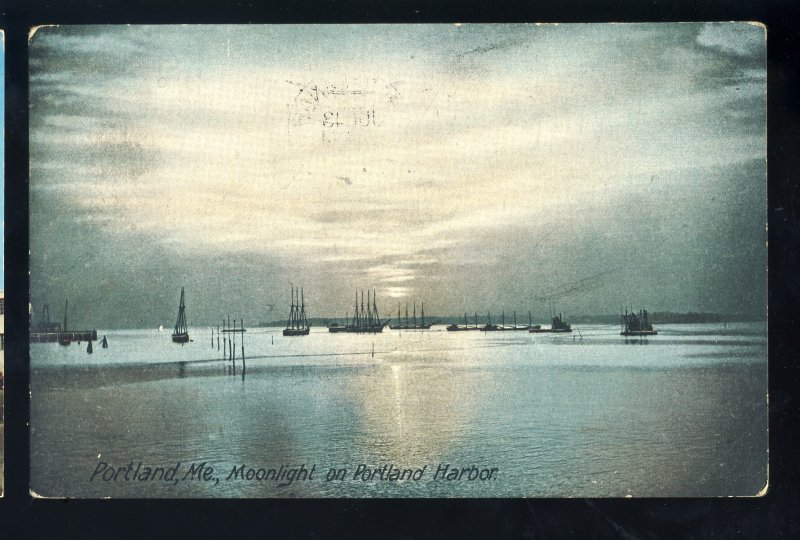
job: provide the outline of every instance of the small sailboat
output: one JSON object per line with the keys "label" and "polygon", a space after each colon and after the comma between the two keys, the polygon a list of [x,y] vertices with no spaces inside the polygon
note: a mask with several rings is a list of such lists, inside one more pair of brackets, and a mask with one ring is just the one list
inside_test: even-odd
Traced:
{"label": "small sailboat", "polygon": [[186,343],[189,341],[189,337],[185,314],[185,300],[184,287],[182,287],[181,292],[178,314],[172,337],[172,341],[175,343]]}
{"label": "small sailboat", "polygon": [[[292,298],[289,318],[287,322],[287,326],[283,331],[283,336],[302,336],[309,335],[310,329],[306,316],[304,302],[304,296],[302,288],[298,291],[292,285]],[[296,303],[296,295],[300,301]]]}

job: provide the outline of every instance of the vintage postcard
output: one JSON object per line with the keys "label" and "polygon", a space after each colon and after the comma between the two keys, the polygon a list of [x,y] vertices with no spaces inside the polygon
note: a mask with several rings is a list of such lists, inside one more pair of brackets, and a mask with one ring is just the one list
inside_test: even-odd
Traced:
{"label": "vintage postcard", "polygon": [[186,26],[46,26],[30,33],[30,490],[37,497],[127,498],[434,497],[680,497],[758,496],[768,489],[766,166],[766,28],[758,23]]}

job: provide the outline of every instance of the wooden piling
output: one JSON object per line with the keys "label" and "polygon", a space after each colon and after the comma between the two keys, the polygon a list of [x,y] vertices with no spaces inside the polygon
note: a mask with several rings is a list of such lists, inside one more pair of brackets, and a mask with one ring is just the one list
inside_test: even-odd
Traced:
{"label": "wooden piling", "polygon": [[243,319],[241,322],[242,335],[241,338],[241,347],[242,369],[242,378],[244,379],[246,369],[246,365],[244,347],[244,330]]}
{"label": "wooden piling", "polygon": [[[223,339],[223,359],[227,358],[228,354],[227,353],[227,335],[226,333]],[[224,333],[226,328],[225,324],[225,320],[223,317],[223,331]]]}

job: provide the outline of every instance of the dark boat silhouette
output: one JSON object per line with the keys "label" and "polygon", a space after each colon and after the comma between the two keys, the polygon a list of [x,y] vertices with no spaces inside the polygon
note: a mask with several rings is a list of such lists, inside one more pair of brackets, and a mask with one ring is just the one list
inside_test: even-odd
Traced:
{"label": "dark boat silhouette", "polygon": [[438,322],[434,322],[426,324],[424,310],[424,302],[422,303],[421,312],[421,321],[418,323],[416,316],[416,305],[414,301],[413,308],[413,314],[411,319],[409,319],[408,306],[406,303],[405,316],[405,321],[401,318],[400,311],[400,305],[398,302],[398,309],[397,324],[393,325],[389,325],[389,329],[400,330],[405,330],[428,329],[434,324]]}
{"label": "dark boat silhouette", "polygon": [[[308,335],[310,331],[310,327],[307,321],[304,303],[304,294],[301,287],[299,291],[292,286],[292,296],[290,314],[287,322],[287,326],[283,331],[283,336],[303,336]],[[297,295],[299,302],[294,302]]]}
{"label": "dark boat silhouette", "polygon": [[475,331],[480,330],[477,320],[477,313],[474,318],[475,322],[473,326],[469,325],[466,312],[463,317],[465,322],[464,326],[460,326],[457,324],[452,324],[446,327],[446,331]]}
{"label": "dark boat silhouette", "polygon": [[504,311],[501,316],[501,324],[498,328],[499,331],[523,331],[527,330],[531,327],[530,323],[528,326],[518,326],[516,318],[516,312],[513,312],[513,326],[506,326],[504,318]]}
{"label": "dark boat silhouette", "polygon": [[173,332],[171,337],[173,342],[182,344],[189,342],[189,336],[185,313],[185,298],[184,287],[182,287],[181,291],[178,314]]}
{"label": "dark boat silhouette", "polygon": [[621,322],[622,330],[619,335],[626,336],[640,336],[657,335],[657,332],[649,321],[648,313],[647,310],[640,310],[638,315],[632,311],[629,314],[626,308],[625,314],[621,316]]}
{"label": "dark boat silhouette", "polygon": [[571,325],[563,320],[563,317],[561,313],[555,314],[555,304],[550,301],[549,303],[549,307],[551,319],[551,328],[543,328],[539,325],[533,326],[532,325],[528,332],[535,333],[567,333],[572,332]]}
{"label": "dark boat silhouette", "polygon": [[367,296],[366,309],[364,303],[364,296],[362,290],[361,295],[361,303],[359,307],[358,293],[356,293],[355,311],[354,316],[345,328],[345,332],[356,333],[381,333],[384,327],[388,324],[389,320],[383,321],[380,318],[376,303],[376,298],[375,291],[373,291],[371,300],[369,290]]}
{"label": "dark boat silhouette", "polygon": [[552,317],[551,326],[550,328],[543,328],[539,325],[533,326],[529,329],[529,332],[534,333],[567,333],[572,332],[571,324],[563,321],[561,313]]}
{"label": "dark boat silhouette", "polygon": [[[338,322],[334,322],[327,325],[328,331],[332,333],[346,332],[346,324],[341,326]],[[345,317],[345,321],[348,321],[349,315],[349,311]]]}
{"label": "dark boat silhouette", "polygon": [[491,323],[491,316],[489,312],[487,315],[487,324],[480,328],[481,331],[497,331],[499,330],[499,326]]}

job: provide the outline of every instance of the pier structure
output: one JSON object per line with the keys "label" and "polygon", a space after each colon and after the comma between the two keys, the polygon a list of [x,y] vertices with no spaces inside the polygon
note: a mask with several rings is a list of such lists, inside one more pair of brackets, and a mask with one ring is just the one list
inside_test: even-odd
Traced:
{"label": "pier structure", "polygon": [[88,330],[68,330],[67,323],[67,317],[68,301],[65,301],[65,307],[64,320],[63,324],[50,321],[49,306],[45,304],[43,307],[41,321],[35,326],[32,325],[29,335],[30,343],[51,343],[58,342],[64,344],[76,341],[93,341],[97,340],[97,333],[96,329]]}

